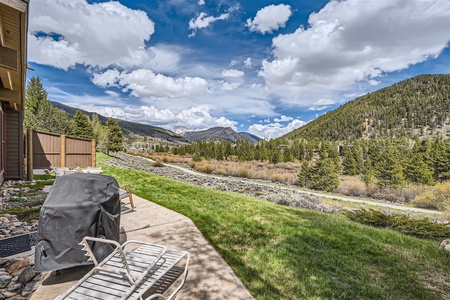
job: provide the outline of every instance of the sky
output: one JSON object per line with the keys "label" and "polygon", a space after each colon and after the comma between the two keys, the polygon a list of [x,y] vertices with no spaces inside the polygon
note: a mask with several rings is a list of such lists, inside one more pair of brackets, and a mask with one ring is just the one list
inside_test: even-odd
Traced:
{"label": "sky", "polygon": [[245,131],[266,139],[277,138],[358,97],[420,74],[450,74],[450,0],[343,0],[339,1],[305,0],[268,1],[262,0],[166,0],[132,1],[32,0],[29,7],[28,63],[35,70],[28,70],[27,77],[39,77],[48,93],[48,99],[105,116],[162,127],[179,132],[205,129],[218,126],[230,127],[240,132]]}

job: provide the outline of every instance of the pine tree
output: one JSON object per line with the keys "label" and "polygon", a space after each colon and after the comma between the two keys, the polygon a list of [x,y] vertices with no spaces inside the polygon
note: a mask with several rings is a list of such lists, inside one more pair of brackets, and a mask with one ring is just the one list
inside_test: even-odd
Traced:
{"label": "pine tree", "polygon": [[50,102],[47,98],[47,93],[40,80],[38,77],[31,77],[28,83],[26,91],[25,111],[24,126],[24,130],[30,128],[54,133],[65,134],[69,133],[70,129],[70,124],[66,113],[56,108],[52,107]]}
{"label": "pine tree", "polygon": [[434,185],[435,183],[433,176],[434,171],[432,167],[425,163],[423,156],[419,153],[415,153],[417,154],[412,155],[406,168],[405,173],[407,179],[413,182],[421,184],[430,185]]}
{"label": "pine tree", "polygon": [[48,101],[47,98],[47,93],[42,84],[39,77],[31,77],[28,83],[26,91],[25,110],[24,128],[38,129],[36,123],[38,119],[38,114],[40,105],[44,102]]}
{"label": "pine tree", "polygon": [[391,143],[390,143],[385,147],[385,151],[382,155],[382,161],[381,166],[378,170],[378,182],[381,187],[387,187],[385,186],[395,187],[399,187],[403,186],[405,180],[401,160],[398,149]]}
{"label": "pine tree", "polygon": [[369,189],[372,182],[373,183],[375,181],[376,175],[375,169],[373,168],[371,159],[369,158],[371,157],[367,157],[367,158],[364,162],[361,172],[361,178],[365,184],[366,185],[366,189]]}
{"label": "pine tree", "polygon": [[88,138],[92,139],[94,135],[93,132],[89,119],[86,115],[83,114],[81,110],[77,110],[72,120],[71,119],[72,131],[71,135],[84,138]]}
{"label": "pine tree", "polygon": [[344,156],[342,164],[343,170],[343,174],[353,176],[357,174],[358,174],[358,167],[357,162],[354,156],[354,152],[350,149],[348,148],[344,150]]}
{"label": "pine tree", "polygon": [[311,169],[309,163],[310,162],[305,161],[302,165],[301,170],[298,174],[298,181],[300,186],[305,187],[309,187],[309,185],[311,174]]}
{"label": "pine tree", "polygon": [[116,120],[112,118],[109,118],[106,123],[107,133],[107,137],[106,148],[108,156],[110,151],[114,152],[123,151],[124,149],[123,144],[122,146],[123,140],[123,134],[122,130],[120,126]]}
{"label": "pine tree", "polygon": [[311,188],[316,190],[331,191],[339,186],[339,170],[335,159],[327,157],[323,158],[320,158],[316,163],[312,169],[311,176],[311,185],[310,183]]}

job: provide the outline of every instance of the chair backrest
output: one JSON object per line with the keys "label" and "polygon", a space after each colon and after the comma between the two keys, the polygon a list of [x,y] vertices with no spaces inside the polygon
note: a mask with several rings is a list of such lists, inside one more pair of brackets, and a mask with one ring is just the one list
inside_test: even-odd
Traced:
{"label": "chair backrest", "polygon": [[88,166],[85,171],[87,173],[101,174],[103,171],[101,167],[94,167]]}
{"label": "chair backrest", "polygon": [[56,175],[57,176],[61,176],[65,175],[65,171],[69,171],[69,168],[65,167],[63,168],[55,168],[53,169]]}

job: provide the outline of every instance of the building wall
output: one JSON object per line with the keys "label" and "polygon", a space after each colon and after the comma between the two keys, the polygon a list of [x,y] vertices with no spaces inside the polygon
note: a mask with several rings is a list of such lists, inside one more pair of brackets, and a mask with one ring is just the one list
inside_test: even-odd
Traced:
{"label": "building wall", "polygon": [[23,144],[23,112],[15,110],[5,110],[6,126],[7,129],[5,138],[6,142],[6,152],[5,179],[23,179],[24,174],[23,165],[23,151],[24,153]]}
{"label": "building wall", "polygon": [[5,128],[4,123],[4,114],[3,109],[1,103],[0,106],[0,186],[3,182],[4,180],[5,156],[4,158],[5,151],[4,128]]}

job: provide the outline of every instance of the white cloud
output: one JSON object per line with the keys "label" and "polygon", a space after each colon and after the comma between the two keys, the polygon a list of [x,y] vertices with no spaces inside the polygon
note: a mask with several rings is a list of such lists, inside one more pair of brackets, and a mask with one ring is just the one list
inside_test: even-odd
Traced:
{"label": "white cloud", "polygon": [[274,5],[273,4],[260,9],[252,21],[251,18],[247,19],[247,23],[246,26],[249,27],[250,31],[258,31],[263,34],[267,33],[271,33],[277,30],[281,27],[285,27],[286,23],[292,14],[291,7],[284,4]]}
{"label": "white cloud", "polygon": [[234,121],[229,120],[224,117],[220,117],[214,122],[220,127],[229,127],[236,131],[237,131],[237,127],[235,126],[239,123]]}
{"label": "white cloud", "polygon": [[195,36],[197,29],[202,29],[207,27],[211,25],[210,24],[219,20],[225,20],[229,18],[229,14],[228,13],[222,14],[218,17],[208,16],[208,14],[204,12],[202,12],[196,17],[198,18],[194,18],[189,21],[189,29],[193,30],[189,37],[191,37]]}
{"label": "white cloud", "polygon": [[173,72],[179,70],[179,65],[181,58],[179,53],[181,53],[185,50],[178,47],[171,46],[165,45],[159,45],[148,48],[155,54],[154,58],[149,61],[148,65],[153,71],[161,73],[162,72]]}
{"label": "white cloud", "polygon": [[268,140],[277,138],[286,134],[306,124],[306,122],[296,119],[291,122],[285,126],[279,123],[271,123],[266,125],[260,124],[254,124],[248,127],[248,132]]}
{"label": "white cloud", "polygon": [[247,58],[244,62],[245,67],[249,68],[251,67],[253,63],[251,58],[249,58],[251,57]]}
{"label": "white cloud", "polygon": [[277,122],[286,122],[294,120],[293,118],[288,116],[283,115],[279,118],[274,118],[274,121]]}
{"label": "white cloud", "polygon": [[124,92],[131,91],[131,95],[137,97],[171,98],[188,97],[200,95],[208,91],[208,82],[202,78],[196,77],[190,77],[174,78],[155,73],[149,69],[138,69],[130,72],[120,72],[116,70],[109,70],[103,73],[95,74],[92,80],[93,83],[101,87],[106,87],[113,86],[122,88]]}
{"label": "white cloud", "polygon": [[227,70],[223,70],[222,72],[222,76],[225,77],[233,77],[237,78],[242,77],[246,74],[244,72],[239,70],[233,69],[229,69]]}
{"label": "white cloud", "polygon": [[241,84],[237,82],[233,83],[225,82],[223,82],[221,88],[221,90],[230,91],[231,91],[238,88]]}
{"label": "white cloud", "polygon": [[[69,1],[57,0],[35,0],[30,2],[28,56],[29,61],[52,66],[66,70],[78,64],[89,66],[107,67],[113,65],[128,67],[139,65],[151,59],[155,55],[144,45],[154,32],[154,24],[143,11],[130,9],[117,2],[108,2],[88,4],[85,0],[73,0]],[[44,33],[44,36],[35,37],[35,33]]]}
{"label": "white cloud", "polygon": [[366,81],[370,84],[376,84],[372,80],[386,73],[405,69],[410,66],[438,56],[448,44],[450,38],[448,2],[436,0],[430,1],[414,0],[370,1],[349,0],[345,1],[331,1],[319,12],[311,14],[308,21],[310,25],[307,29],[301,27],[291,34],[280,35],[272,39],[275,59],[271,61],[264,60],[262,69],[259,73],[265,80],[268,88],[286,102],[298,105],[309,106],[315,99],[336,97],[337,92],[353,89],[356,82]]}
{"label": "white cloud", "polygon": [[203,0],[199,0],[198,3],[198,5],[205,5],[205,1]]}
{"label": "white cloud", "polygon": [[332,105],[336,104],[336,101],[335,101],[331,99],[320,99],[316,101],[308,108],[308,110],[313,111],[319,111],[324,110],[328,108]]}
{"label": "white cloud", "polygon": [[231,59],[229,66],[231,66],[231,67],[236,65],[237,63],[238,65],[238,61],[233,59],[232,61]]}
{"label": "white cloud", "polygon": [[168,109],[162,109],[160,110],[153,106],[142,106],[138,107],[134,106],[115,107],[113,106],[103,107],[92,105],[84,105],[80,108],[90,111],[95,112],[106,117],[120,118],[124,120],[156,126],[160,126],[181,132],[188,130],[201,130],[213,127],[221,126],[222,127],[230,127],[236,130],[237,122],[228,119],[223,116],[219,117],[215,117],[211,116],[209,107],[203,106],[199,106],[180,111],[178,114]]}

